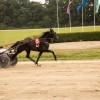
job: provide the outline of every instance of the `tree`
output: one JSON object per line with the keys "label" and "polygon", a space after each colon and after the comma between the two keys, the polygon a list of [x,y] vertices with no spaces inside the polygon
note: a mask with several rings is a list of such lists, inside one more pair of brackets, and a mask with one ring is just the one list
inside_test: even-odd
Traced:
{"label": "tree", "polygon": [[49,16],[51,19],[51,27],[56,26],[57,26],[57,13],[56,4],[56,0],[48,0],[49,2],[49,3],[45,5],[46,9],[46,16]]}
{"label": "tree", "polygon": [[[13,27],[16,28],[33,28],[50,27],[57,27],[57,0],[46,0],[47,3],[43,4],[35,2],[29,2],[29,0],[0,0],[0,29],[5,28]],[[59,21],[60,27],[70,26],[69,25],[69,16],[70,15],[66,14],[66,9],[68,5],[69,0],[58,0],[59,8],[58,6],[59,14]],[[79,11],[81,12],[77,12],[76,7],[81,4],[82,1],[80,0],[73,0],[73,2],[70,7],[71,16],[72,26],[80,26],[82,23],[82,10]],[[88,2],[84,7],[84,12],[83,10],[84,18],[84,25],[93,25],[94,20],[94,8],[93,4],[94,0],[88,0]],[[98,13],[95,14],[96,16],[96,24],[99,25],[100,23],[100,8],[98,12]]]}
{"label": "tree", "polygon": [[17,0],[17,2],[20,2],[18,3],[24,4],[29,3],[29,0]]}

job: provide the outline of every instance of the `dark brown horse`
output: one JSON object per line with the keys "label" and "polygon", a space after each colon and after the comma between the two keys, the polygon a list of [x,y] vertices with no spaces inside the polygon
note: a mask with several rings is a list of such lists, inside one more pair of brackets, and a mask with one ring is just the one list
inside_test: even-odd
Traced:
{"label": "dark brown horse", "polygon": [[[12,46],[10,47],[12,48],[16,48],[16,50],[14,51],[16,51],[14,55],[12,56],[12,60],[20,53],[23,51],[26,51],[26,57],[28,58],[36,64],[38,65],[38,62],[40,58],[44,51],[45,52],[49,52],[53,54],[55,60],[57,60],[55,53],[51,50],[49,50],[49,45],[48,41],[52,40],[50,39],[54,40],[58,39],[58,38],[55,32],[53,31],[48,32],[50,31],[46,32],[40,37],[39,37],[38,41],[39,39],[39,44],[37,44],[35,43],[35,39],[33,39],[29,38],[24,40],[18,41]],[[38,51],[39,53],[38,57],[36,61],[34,60],[30,57],[30,52],[32,51]]]}

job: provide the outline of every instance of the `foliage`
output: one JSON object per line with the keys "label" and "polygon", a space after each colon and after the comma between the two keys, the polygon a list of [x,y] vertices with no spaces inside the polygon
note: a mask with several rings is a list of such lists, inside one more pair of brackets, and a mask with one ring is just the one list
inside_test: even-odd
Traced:
{"label": "foliage", "polygon": [[100,41],[100,32],[85,32],[81,33],[79,32],[77,33],[69,33],[65,34],[67,33],[58,34],[59,40],[56,42],[70,42],[83,41]]}
{"label": "foliage", "polygon": [[[45,27],[43,28],[52,27],[57,27],[57,0],[45,0],[48,1],[47,3],[43,4],[35,2],[31,2],[28,0],[0,0],[0,29],[4,29],[19,28],[40,28]],[[66,14],[66,9],[68,5],[68,0],[60,0],[58,1],[59,7],[59,19],[60,27],[68,27],[69,25],[69,16],[70,15]],[[82,22],[82,12],[77,12],[76,7],[81,4],[81,0],[75,0],[71,5],[70,10],[71,8],[71,12],[72,26],[80,26]],[[90,6],[91,2],[93,3],[93,1],[89,0],[87,4],[85,5],[84,10],[84,25],[88,26],[89,25],[93,25],[94,15],[93,16],[94,6]],[[99,25],[100,23],[100,8],[99,11],[96,15],[96,25]]]}

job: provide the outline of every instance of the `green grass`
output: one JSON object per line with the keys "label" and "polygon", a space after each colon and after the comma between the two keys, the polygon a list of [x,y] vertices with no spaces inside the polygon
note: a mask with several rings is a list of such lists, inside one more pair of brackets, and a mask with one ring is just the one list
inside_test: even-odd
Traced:
{"label": "green grass", "polygon": [[[56,55],[58,60],[83,60],[86,59],[84,60],[89,59],[100,59],[100,49],[86,49],[84,50],[54,50],[54,51]],[[43,53],[43,54],[40,60],[54,60],[53,55],[50,53]],[[18,59],[22,61],[23,60],[24,61],[29,60],[25,57],[26,55],[26,53],[24,52],[20,54],[19,54],[18,58],[20,58]],[[36,60],[38,55],[38,52],[33,52],[32,50],[31,55],[31,57]]]}

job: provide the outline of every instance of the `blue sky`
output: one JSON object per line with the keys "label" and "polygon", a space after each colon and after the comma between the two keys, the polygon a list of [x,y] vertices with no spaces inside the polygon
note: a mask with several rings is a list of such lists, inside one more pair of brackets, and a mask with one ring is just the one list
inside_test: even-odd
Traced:
{"label": "blue sky", "polygon": [[38,2],[45,3],[45,0],[31,0],[29,1],[34,1]]}

